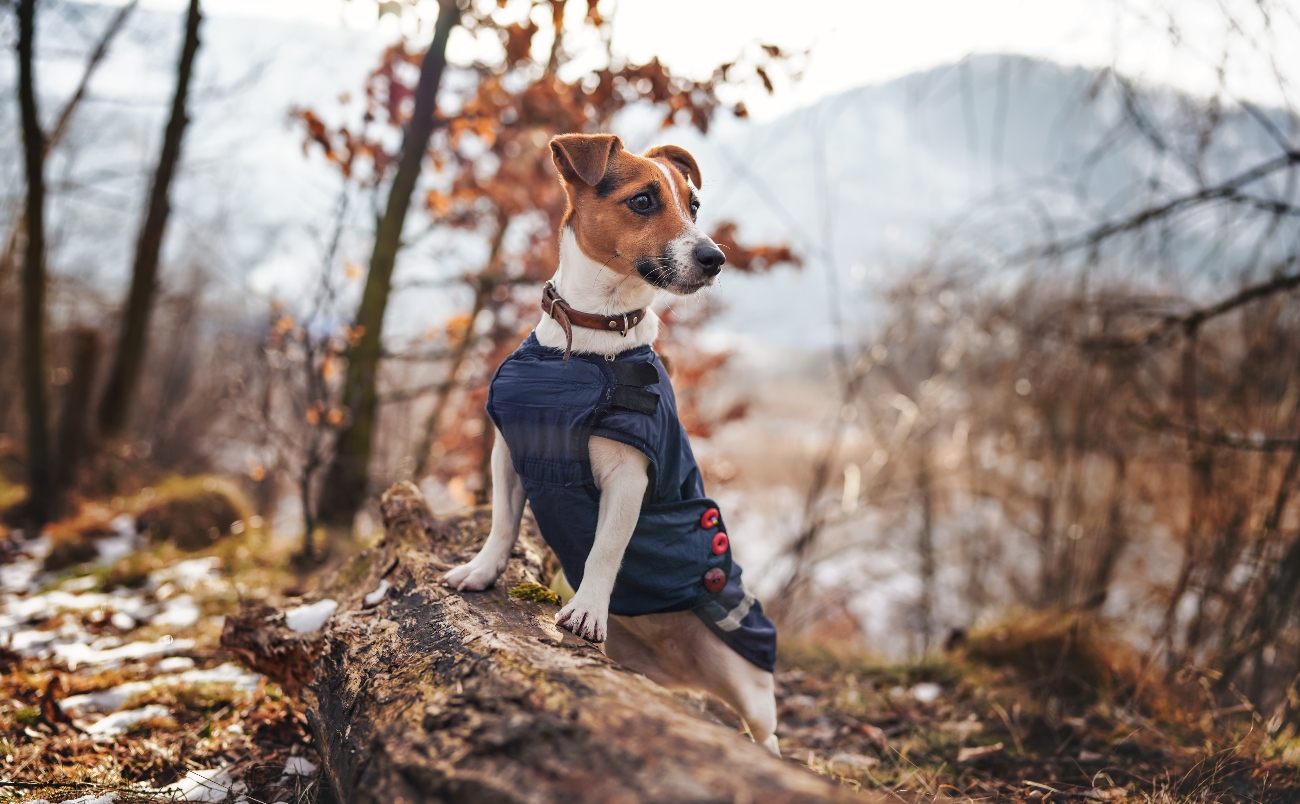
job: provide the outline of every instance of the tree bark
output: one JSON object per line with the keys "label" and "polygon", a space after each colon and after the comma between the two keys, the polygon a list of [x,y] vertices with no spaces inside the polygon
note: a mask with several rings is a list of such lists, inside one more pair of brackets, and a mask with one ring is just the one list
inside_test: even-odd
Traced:
{"label": "tree bark", "polygon": [[[44,143],[44,152],[47,156],[58,143],[68,128],[74,113],[87,93],[90,81],[106,55],[110,44],[124,25],[125,21],[138,4],[138,0],[133,0],[120,9],[110,22],[87,61],[76,89],[64,106]],[[10,295],[10,283],[17,261],[17,253],[26,229],[26,212],[21,208],[15,216],[0,252],[0,309],[8,309],[13,301]],[[9,396],[0,397],[0,429],[5,426],[9,418]],[[0,321],[0,343],[11,337],[17,339],[17,333],[12,332],[9,320]],[[6,376],[10,352],[0,349],[0,376]]]}
{"label": "tree bark", "polygon": [[[326,774],[339,801],[366,802],[803,802],[864,800],[777,758],[732,729],[710,721],[695,708],[645,678],[617,666],[593,646],[554,626],[555,604],[515,600],[504,591],[522,583],[541,583],[545,546],[527,526],[505,574],[494,589],[481,593],[455,593],[438,583],[444,570],[471,557],[490,529],[490,510],[483,508],[456,518],[435,520],[413,484],[393,486],[380,501],[387,534],[381,543],[342,569],[328,593],[341,604],[323,632],[310,637],[292,633],[261,608],[228,620],[222,643],[254,667],[301,690]],[[388,593],[372,606],[364,598],[387,581]]]}
{"label": "tree bark", "polygon": [[189,0],[185,33],[177,73],[177,83],[157,167],[153,176],[146,213],[138,237],[133,267],[132,281],[124,311],[114,359],[99,408],[99,431],[103,438],[118,438],[125,431],[142,370],[147,346],[148,327],[157,285],[157,275],[161,249],[170,212],[170,189],[180,157],[183,136],[188,123],[187,102],[194,62],[200,43],[198,34],[201,17],[199,0]]}
{"label": "tree bark", "polygon": [[57,474],[61,488],[75,488],[81,462],[91,451],[90,403],[96,369],[100,359],[100,337],[96,330],[82,326],[72,332],[72,355],[69,381],[65,387],[57,431]]}
{"label": "tree bark", "polygon": [[452,28],[459,22],[461,13],[457,0],[441,0],[433,40],[422,62],[412,117],[405,127],[401,156],[390,190],[384,215],[378,221],[368,275],[354,325],[362,332],[358,343],[350,350],[343,388],[344,402],[351,419],[339,436],[334,455],[323,482],[318,518],[323,524],[348,528],[368,495],[369,464],[377,415],[377,376],[381,352],[383,323],[391,287],[391,279],[407,212],[435,124],[436,100],[446,62],[446,46]]}
{"label": "tree bark", "polygon": [[457,378],[468,355],[477,342],[474,325],[479,315],[486,306],[499,278],[500,254],[509,222],[506,215],[499,213],[497,217],[497,230],[491,243],[487,262],[475,286],[475,296],[468,315],[468,325],[464,334],[454,350],[444,380],[438,385],[434,405],[426,421],[422,437],[417,448],[414,475],[416,479],[423,477],[451,397],[458,382]]}
{"label": "tree bark", "polygon": [[934,607],[936,568],[934,529],[934,498],[928,439],[922,441],[918,461],[917,483],[919,490],[921,509],[921,524],[918,542],[918,555],[920,567],[920,593],[918,606],[921,622],[921,652],[923,656],[929,653],[934,627]]}
{"label": "tree bark", "polygon": [[19,27],[18,48],[19,75],[18,88],[23,141],[26,185],[25,213],[27,237],[23,267],[21,361],[21,378],[26,417],[27,470],[29,489],[28,516],[38,528],[57,515],[60,497],[53,456],[50,448],[47,415],[45,356],[45,297],[46,285],[44,208],[45,184],[44,179],[45,139],[40,123],[34,84],[35,0],[20,0],[17,11]]}

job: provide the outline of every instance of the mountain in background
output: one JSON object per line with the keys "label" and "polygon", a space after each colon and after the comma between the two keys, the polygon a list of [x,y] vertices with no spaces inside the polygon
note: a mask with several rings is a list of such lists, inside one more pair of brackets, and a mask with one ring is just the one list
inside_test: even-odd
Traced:
{"label": "mountain in background", "polygon": [[[726,127],[725,133],[694,143],[705,169],[707,220],[735,220],[749,239],[788,239],[808,260],[802,272],[781,271],[765,278],[733,277],[721,292],[732,306],[719,325],[779,343],[823,347],[831,341],[832,306],[839,308],[850,332],[870,323],[874,298],[901,275],[940,255],[995,270],[1006,255],[1058,240],[1174,193],[1195,190],[1194,181],[1172,152],[1195,152],[1203,105],[1194,98],[1163,88],[1138,88],[1127,101],[1114,77],[1104,72],[1011,55],[985,55],[828,98],[763,125]],[[1202,162],[1207,182],[1235,174],[1278,152],[1268,132],[1244,111],[1229,109]],[[1143,259],[1136,268],[1140,280],[1154,285],[1185,280],[1186,265],[1199,265],[1218,243],[1213,231],[1183,235],[1165,262]],[[1133,107],[1159,126],[1165,139],[1158,145],[1143,137],[1130,118]],[[1280,130],[1288,126],[1284,113],[1268,112]],[[1270,192],[1294,195],[1295,189],[1278,186]]]}
{"label": "mountain in background", "polygon": [[[739,346],[821,348],[832,340],[831,320],[842,315],[851,330],[870,325],[873,297],[890,281],[943,247],[983,258],[1051,238],[1041,226],[1044,213],[1067,227],[1141,200],[1164,156],[1123,129],[1124,103],[1114,81],[1097,71],[1014,56],[987,55],[837,95],[768,123],[721,120],[707,138],[691,130],[660,131],[648,110],[630,110],[618,128],[634,150],[670,139],[694,150],[704,170],[702,223],[735,220],[746,241],[789,241],[806,257],[805,267],[752,278],[728,273],[716,294],[728,308],[713,329],[718,338]],[[338,211],[341,179],[317,152],[304,155],[302,134],[288,121],[291,108],[311,107],[328,119],[358,113],[359,102],[341,107],[340,95],[362,98],[365,79],[386,43],[378,32],[211,16],[204,21],[194,111],[175,200],[178,213],[166,244],[164,283],[198,272],[206,277],[208,298],[240,301],[260,320],[271,297],[292,301],[307,289]],[[124,283],[146,183],[161,133],[181,30],[180,15],[140,9],[112,50],[49,173],[53,190],[52,267],[60,281],[93,285],[115,298]],[[39,77],[45,116],[52,118],[81,71],[69,31],[88,44],[115,9],[65,3],[80,15],[76,26],[47,14],[39,46],[46,54]],[[449,250],[423,215],[412,215],[396,282],[456,275],[477,256]],[[390,311],[393,334],[427,331],[460,305],[446,290],[410,290],[398,294]],[[1263,130],[1239,113],[1210,162],[1226,173],[1269,146]],[[352,202],[342,253],[364,264],[376,198],[361,196]],[[16,209],[22,185],[17,134],[0,142],[0,176],[8,209]],[[1192,101],[1171,91],[1147,89],[1138,101],[1159,118],[1174,122]],[[17,133],[14,94],[6,89],[0,124]],[[13,62],[0,61],[0,83],[13,87]]]}

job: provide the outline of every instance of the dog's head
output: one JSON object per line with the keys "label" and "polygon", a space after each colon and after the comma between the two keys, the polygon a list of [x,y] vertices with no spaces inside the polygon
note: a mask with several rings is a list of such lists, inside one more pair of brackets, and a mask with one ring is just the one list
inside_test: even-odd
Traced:
{"label": "dog's head", "polygon": [[700,170],[694,158],[683,148],[670,145],[653,147],[641,157],[626,152],[618,136],[571,134],[554,137],[550,144],[554,161],[564,181],[569,202],[563,225],[572,227],[579,247],[589,258],[621,274],[638,277],[650,284],[684,296],[713,284],[726,258],[716,244],[695,225],[699,201],[694,189],[701,186]]}

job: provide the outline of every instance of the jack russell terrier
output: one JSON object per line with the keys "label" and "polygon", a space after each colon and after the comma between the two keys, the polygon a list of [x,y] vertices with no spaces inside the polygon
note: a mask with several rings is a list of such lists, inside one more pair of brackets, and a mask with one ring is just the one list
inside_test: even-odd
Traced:
{"label": "jack russell terrier", "polygon": [[701,170],[687,150],[669,144],[633,156],[614,135],[562,135],[550,140],[551,151],[569,200],[562,225],[559,269],[544,291],[542,320],[525,342],[502,365],[491,383],[487,408],[497,428],[492,456],[493,514],[490,536],[473,560],[446,573],[444,583],[460,591],[489,589],[504,570],[518,536],[525,498],[576,593],[555,617],[558,625],[592,642],[605,642],[609,657],[667,687],[702,689],[725,701],[742,717],[754,740],[778,755],[774,692],[775,628],[742,581],[717,504],[705,496],[702,477],[677,414],[670,379],[653,349],[660,321],[648,307],[661,289],[684,297],[713,284],[726,257],[696,225]]}

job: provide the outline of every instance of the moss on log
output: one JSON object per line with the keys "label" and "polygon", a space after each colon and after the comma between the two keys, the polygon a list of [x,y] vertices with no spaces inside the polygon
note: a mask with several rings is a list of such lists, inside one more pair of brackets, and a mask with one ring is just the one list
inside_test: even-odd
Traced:
{"label": "moss on log", "polygon": [[742,735],[707,719],[673,694],[610,661],[595,647],[553,625],[554,603],[514,599],[505,590],[541,582],[545,550],[537,535],[526,528],[503,578],[487,593],[456,593],[437,583],[443,571],[471,557],[490,529],[490,513],[484,509],[454,518],[435,519],[413,484],[398,484],[380,502],[387,534],[381,543],[340,573],[327,592],[340,606],[320,634],[305,640],[262,612],[227,629],[228,644],[241,652],[282,650],[295,657],[314,656],[311,678],[304,681],[300,663],[293,662],[327,775],[340,801],[357,802],[772,802],[862,801],[860,797],[769,754]]}

